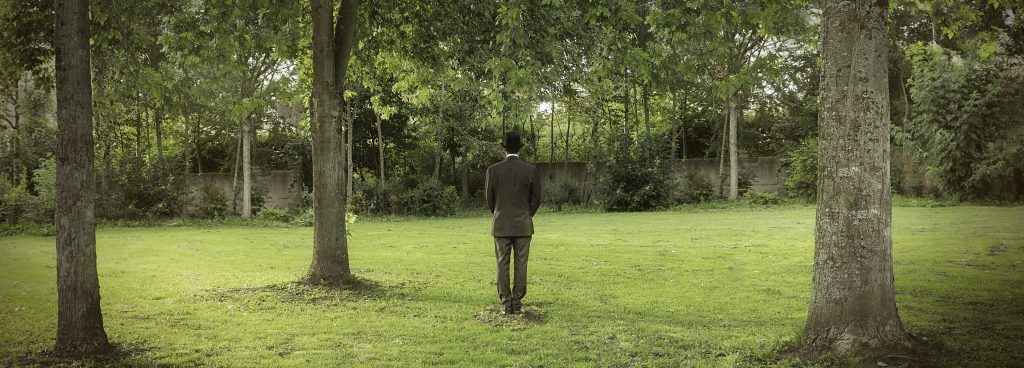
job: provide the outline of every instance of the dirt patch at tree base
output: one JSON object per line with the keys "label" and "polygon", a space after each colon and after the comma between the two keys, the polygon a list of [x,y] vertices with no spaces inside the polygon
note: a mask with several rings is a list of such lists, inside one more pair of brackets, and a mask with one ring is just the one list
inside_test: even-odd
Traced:
{"label": "dirt patch at tree base", "polygon": [[147,361],[146,356],[151,349],[137,344],[111,343],[111,349],[103,353],[89,356],[75,355],[68,355],[49,349],[29,353],[7,361],[0,361],[4,365],[27,367],[43,366],[48,367],[127,367],[144,366],[157,367],[154,363]]}
{"label": "dirt patch at tree base", "polygon": [[491,305],[486,307],[476,315],[476,320],[480,323],[499,328],[514,330],[523,330],[527,328],[545,323],[548,313],[538,306],[527,305],[523,307],[524,314],[504,314],[502,305]]}
{"label": "dirt patch at tree base", "polygon": [[888,349],[882,348],[868,349],[856,354],[837,354],[814,347],[803,345],[799,341],[780,349],[775,357],[752,363],[769,363],[786,362],[793,363],[797,366],[847,367],[852,366],[901,367],[940,367],[943,363],[955,358],[955,353],[927,336],[908,335],[912,345],[908,348],[896,348]]}

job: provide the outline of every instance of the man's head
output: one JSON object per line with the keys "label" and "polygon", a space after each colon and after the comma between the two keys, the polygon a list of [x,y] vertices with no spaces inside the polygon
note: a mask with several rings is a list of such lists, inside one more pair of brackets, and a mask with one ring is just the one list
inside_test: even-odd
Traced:
{"label": "man's head", "polygon": [[517,132],[513,131],[505,133],[501,141],[501,145],[504,149],[506,153],[511,154],[518,154],[519,150],[523,145],[520,134]]}

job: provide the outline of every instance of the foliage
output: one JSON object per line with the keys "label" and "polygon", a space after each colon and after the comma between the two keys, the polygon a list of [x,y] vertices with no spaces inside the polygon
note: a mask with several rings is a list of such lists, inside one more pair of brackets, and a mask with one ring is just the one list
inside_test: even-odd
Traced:
{"label": "foliage", "polygon": [[10,183],[6,179],[0,178],[0,223],[4,223],[14,225],[22,224],[45,223],[52,223],[53,217],[53,212],[49,211],[49,217],[46,216],[47,212],[41,210],[38,198],[30,194],[26,188],[24,180],[20,185],[15,186]]}
{"label": "foliage", "polygon": [[287,210],[283,209],[273,208],[264,208],[258,212],[258,213],[255,217],[260,220],[283,222],[285,223],[293,221],[292,217]]}
{"label": "foliage", "polygon": [[928,173],[934,176],[947,194],[966,199],[1024,199],[1024,171],[1024,102],[1024,77],[1011,71],[1012,65],[1004,59],[995,57],[985,60],[946,54],[943,49],[927,45],[917,45],[911,49],[913,72],[910,84],[910,94],[915,102],[911,118],[903,131],[896,131],[897,140],[909,147],[914,159],[926,165]]}
{"label": "foliage", "polygon": [[420,216],[446,216],[454,214],[459,201],[458,194],[453,186],[447,186],[438,181],[429,179],[402,182],[397,180],[389,180],[381,184],[377,179],[367,175],[363,180],[359,180],[351,202],[352,208],[358,213],[375,214],[390,214]]}
{"label": "foliage", "polygon": [[817,139],[812,138],[801,141],[798,147],[783,157],[782,162],[787,171],[786,179],[784,185],[786,195],[795,198],[800,198],[812,201],[816,199],[818,160],[818,144]]}
{"label": "foliage", "polygon": [[609,155],[604,162],[605,174],[601,179],[600,202],[607,211],[643,211],[659,208],[668,204],[669,195],[668,180],[662,169],[660,160],[653,157],[651,153],[630,144],[620,138],[613,145]]}
{"label": "foliage", "polygon": [[554,207],[555,211],[562,211],[564,205],[576,205],[581,203],[581,198],[583,194],[583,190],[580,183],[576,181],[565,179],[560,179],[548,184],[544,189],[543,199],[546,204]]}
{"label": "foliage", "polygon": [[764,192],[748,191],[742,198],[742,200],[753,205],[766,206],[775,206],[783,203],[783,198],[780,197],[778,193],[772,192]]}
{"label": "foliage", "polygon": [[704,202],[710,200],[715,197],[715,190],[710,178],[698,172],[686,172],[683,176],[680,183],[682,188],[675,193],[673,201],[676,204],[688,204]]}
{"label": "foliage", "polygon": [[201,217],[210,218],[222,218],[227,214],[228,208],[227,198],[221,189],[213,185],[206,184],[201,187],[199,211]]}
{"label": "foliage", "polygon": [[32,172],[32,182],[35,183],[36,196],[39,200],[39,209],[45,213],[52,213],[56,207],[57,200],[56,193],[56,178],[57,174],[56,161],[52,158],[40,161],[39,168]]}

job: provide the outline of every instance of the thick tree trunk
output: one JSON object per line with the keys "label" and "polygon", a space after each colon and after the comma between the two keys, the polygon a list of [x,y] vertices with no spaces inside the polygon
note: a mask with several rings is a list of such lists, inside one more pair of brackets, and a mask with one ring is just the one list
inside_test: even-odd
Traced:
{"label": "thick tree trunk", "polygon": [[813,283],[803,344],[813,352],[825,353],[874,355],[908,347],[909,339],[902,327],[895,304],[891,250],[891,217],[889,157],[889,104],[887,78],[887,1],[856,0],[846,1],[824,1],[822,31],[822,77],[817,205]]}
{"label": "thick tree trunk", "polygon": [[57,0],[56,5],[56,30],[55,35],[58,133],[56,187],[56,213],[55,218],[57,258],[57,334],[55,350],[58,354],[72,356],[90,355],[105,352],[111,348],[103,327],[96,260],[96,250],[94,204],[94,147],[88,21],[88,4],[86,0]]}
{"label": "thick tree trunk", "polygon": [[243,174],[242,195],[242,218],[250,218],[252,215],[252,205],[251,201],[252,189],[251,166],[251,136],[249,120],[247,117],[242,123],[242,170]]}
{"label": "thick tree trunk", "polygon": [[730,163],[729,182],[729,200],[736,200],[738,197],[738,182],[739,172],[738,153],[737,130],[738,126],[736,94],[734,93],[729,95],[729,159]]}
{"label": "thick tree trunk", "polygon": [[312,38],[314,78],[313,89],[315,106],[312,131],[313,135],[314,243],[313,258],[306,276],[306,282],[336,284],[348,282],[351,278],[345,232],[345,178],[343,150],[339,114],[340,100],[353,40],[357,2],[353,0],[343,0],[339,11],[337,31],[333,22],[332,1],[311,0],[313,20],[313,33]]}

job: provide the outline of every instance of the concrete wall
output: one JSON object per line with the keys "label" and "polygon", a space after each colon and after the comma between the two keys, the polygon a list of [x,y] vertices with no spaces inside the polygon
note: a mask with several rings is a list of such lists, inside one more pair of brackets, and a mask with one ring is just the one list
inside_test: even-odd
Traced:
{"label": "concrete wall", "polygon": [[[259,173],[253,173],[254,191],[260,188],[265,188],[266,192],[265,199],[265,208],[272,208],[289,209],[302,203],[302,192],[296,188],[301,188],[296,173],[289,171],[270,171]],[[193,174],[191,178],[192,193],[200,193],[202,188],[207,185],[220,189],[227,199],[230,209],[233,196],[232,187],[233,173],[203,173],[201,174]],[[193,194],[192,204],[197,204],[198,200],[197,195]],[[242,179],[240,174],[238,184],[240,189]],[[239,212],[241,206],[239,197]]]}

